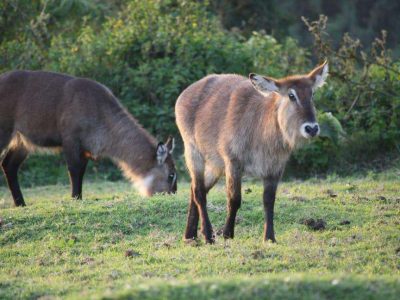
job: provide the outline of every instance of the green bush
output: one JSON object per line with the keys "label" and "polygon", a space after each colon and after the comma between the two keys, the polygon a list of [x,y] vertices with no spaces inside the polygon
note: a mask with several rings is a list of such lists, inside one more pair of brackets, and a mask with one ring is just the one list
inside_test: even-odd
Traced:
{"label": "green bush", "polygon": [[[170,134],[179,137],[174,118],[174,105],[178,96],[188,85],[210,73],[236,73],[244,75],[253,72],[279,77],[295,73],[303,73],[312,67],[310,50],[299,47],[296,39],[288,38],[279,43],[274,37],[255,31],[248,37],[224,30],[216,16],[211,13],[207,2],[177,0],[161,1],[117,0],[104,3],[83,0],[49,1],[34,2],[19,0],[10,0],[0,5],[0,25],[6,33],[0,37],[0,72],[15,69],[44,69],[92,78],[108,86],[145,128],[154,134],[159,140],[163,140]],[[315,47],[322,60],[328,57],[331,69],[331,75],[326,86],[316,96],[317,107],[320,111],[320,121],[323,128],[323,137],[296,153],[291,162],[291,169],[301,173],[320,172],[335,168],[342,157],[357,156],[358,151],[368,153],[357,146],[367,141],[371,156],[380,151],[390,151],[395,147],[399,148],[399,63],[390,61],[382,40],[377,40],[368,59],[373,63],[362,64],[365,54],[359,50],[357,41],[346,35],[338,51],[321,39],[323,23],[310,23],[310,29],[317,42]],[[109,163],[92,165],[89,171],[102,178],[117,179],[121,177]],[[35,178],[36,170],[40,173],[40,159],[34,162],[28,162],[25,167],[31,181],[43,182]],[[183,172],[182,144],[178,143],[178,166]],[[334,117],[323,112],[331,112],[341,123],[346,134],[345,138]],[[56,163],[59,169],[53,174],[61,174],[61,163]],[[15,16],[22,11],[21,18]]]}
{"label": "green bush", "polygon": [[[400,149],[400,61],[392,61],[390,50],[386,50],[386,32],[382,31],[382,36],[375,39],[368,51],[364,49],[359,40],[351,38],[348,34],[344,35],[338,48],[334,47],[326,31],[327,21],[326,16],[320,16],[319,20],[310,23],[304,20],[315,40],[314,48],[319,57],[329,59],[330,74],[328,88],[323,89],[318,101],[318,105],[322,110],[331,112],[338,118],[346,133],[346,138],[342,142],[341,146],[330,155],[325,165],[316,166],[313,171],[330,169],[343,170],[350,166],[350,171],[354,171],[354,165],[360,166],[379,157],[383,159],[387,156],[398,156]],[[321,145],[320,150],[325,148],[329,154],[329,149]]]}
{"label": "green bush", "polygon": [[68,39],[61,35],[54,38],[49,52],[50,62],[46,64],[47,68],[81,76],[91,77],[109,86],[144,126],[160,137],[165,137],[170,133],[177,134],[174,118],[174,104],[181,91],[191,83],[210,73],[237,73],[245,75],[255,70],[273,75],[285,75],[285,71],[301,70],[308,63],[307,52],[298,48],[295,40],[289,39],[283,44],[278,44],[274,38],[256,33],[248,40],[224,31],[215,17],[209,14],[204,5],[195,2],[179,1],[131,1],[123,12],[105,22],[99,31],[95,31],[90,25],[82,28],[76,37]]}

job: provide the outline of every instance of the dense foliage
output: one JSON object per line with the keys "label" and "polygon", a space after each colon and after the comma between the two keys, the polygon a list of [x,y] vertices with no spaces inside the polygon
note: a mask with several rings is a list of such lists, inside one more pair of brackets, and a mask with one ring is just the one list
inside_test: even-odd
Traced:
{"label": "dense foliage", "polygon": [[254,31],[264,30],[267,34],[271,34],[279,40],[289,35],[297,38],[302,46],[308,46],[312,44],[312,37],[304,30],[304,26],[301,21],[302,16],[312,19],[318,19],[320,14],[328,15],[330,27],[326,29],[333,39],[333,43],[337,46],[343,34],[347,32],[353,36],[357,36],[364,45],[369,45],[382,30],[390,30],[387,39],[388,46],[394,49],[398,57],[400,53],[399,41],[400,21],[398,17],[400,10],[400,2],[389,0],[338,0],[334,1],[314,0],[304,0],[300,1],[284,0],[211,0],[212,8],[216,12],[224,27],[240,32],[245,35],[249,35]]}
{"label": "dense foliage", "polygon": [[[366,161],[378,153],[388,153],[399,147],[399,62],[392,61],[386,51],[384,39],[376,40],[368,55],[360,51],[360,43],[345,35],[338,51],[334,50],[335,44],[324,40],[324,19],[308,26],[316,42],[314,50],[302,48],[294,38],[280,38],[280,43],[273,37],[262,32],[241,33],[224,29],[212,10],[214,6],[204,2],[176,0],[164,1],[115,0],[106,2],[81,0],[39,1],[8,0],[0,4],[0,72],[15,69],[43,69],[68,73],[92,78],[110,87],[132,114],[136,116],[142,124],[161,140],[171,133],[179,137],[174,120],[174,104],[179,93],[191,83],[210,73],[236,73],[246,75],[252,71],[277,77],[307,71],[312,68],[311,53],[317,53],[321,60],[328,58],[331,65],[331,76],[326,87],[318,93],[316,99],[324,129],[321,139],[295,154],[291,164],[292,170],[304,172],[320,172],[337,167],[343,156],[347,162],[354,162],[357,155],[363,154]],[[111,178],[116,178],[113,172],[108,168]],[[35,162],[28,167],[35,171]],[[351,155],[345,155],[350,148]]]}
{"label": "dense foliage", "polygon": [[398,157],[400,146],[399,142],[400,134],[400,61],[393,61],[390,51],[386,49],[386,31],[382,31],[381,36],[376,38],[368,48],[362,46],[360,40],[347,34],[343,36],[337,49],[332,46],[332,41],[327,33],[327,17],[322,15],[317,21],[309,22],[306,18],[302,18],[314,38],[314,49],[316,54],[320,59],[325,58],[330,62],[330,75],[328,88],[323,90],[318,104],[320,109],[331,112],[340,120],[345,131],[340,135],[345,138],[341,140],[340,147],[335,143],[327,145],[323,138],[300,151],[295,156],[298,164],[306,160],[305,152],[316,158],[307,166],[312,169],[321,169],[334,164],[342,168],[347,164],[354,164],[348,169],[352,171],[357,170],[364,163],[373,160],[378,158],[378,165],[384,164],[384,157]]}

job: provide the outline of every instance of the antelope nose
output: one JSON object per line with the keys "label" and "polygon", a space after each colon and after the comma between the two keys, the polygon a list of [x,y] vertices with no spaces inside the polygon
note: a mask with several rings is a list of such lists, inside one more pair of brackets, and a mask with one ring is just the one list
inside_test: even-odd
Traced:
{"label": "antelope nose", "polygon": [[319,131],[319,128],[318,124],[314,124],[316,125],[306,125],[304,129],[306,130],[304,131],[312,137],[316,136]]}

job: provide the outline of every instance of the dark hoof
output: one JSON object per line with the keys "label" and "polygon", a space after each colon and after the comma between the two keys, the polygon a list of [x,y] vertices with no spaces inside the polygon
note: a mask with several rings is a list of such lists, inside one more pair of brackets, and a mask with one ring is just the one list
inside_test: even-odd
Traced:
{"label": "dark hoof", "polygon": [[233,232],[225,231],[224,230],[223,235],[224,239],[232,239],[234,238],[234,234]]}
{"label": "dark hoof", "polygon": [[26,206],[25,202],[18,202],[20,203],[16,203],[15,206],[18,207],[25,207]]}
{"label": "dark hoof", "polygon": [[205,243],[208,244],[214,244],[215,242],[215,234],[214,236],[213,231],[211,231],[211,232],[207,234],[203,234],[203,235],[205,239]]}
{"label": "dark hoof", "polygon": [[209,244],[213,244],[215,241],[215,235],[212,229],[212,227],[209,228],[200,230],[204,238],[206,243]]}
{"label": "dark hoof", "polygon": [[197,230],[193,231],[186,231],[184,234],[183,238],[184,242],[186,240],[194,240],[198,238],[197,231]]}

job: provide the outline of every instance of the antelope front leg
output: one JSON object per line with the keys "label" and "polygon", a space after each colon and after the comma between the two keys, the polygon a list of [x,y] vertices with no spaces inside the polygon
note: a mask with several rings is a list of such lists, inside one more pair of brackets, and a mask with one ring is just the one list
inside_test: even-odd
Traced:
{"label": "antelope front leg", "polygon": [[14,200],[15,206],[26,206],[19,184],[18,179],[18,171],[20,166],[27,156],[28,154],[27,150],[23,148],[13,149],[9,150],[2,162],[2,167],[10,190],[12,194]]}
{"label": "antelope front leg", "polygon": [[274,226],[273,222],[274,214],[274,207],[276,192],[279,180],[275,178],[264,178],[264,191],[263,195],[264,215],[265,219],[264,228],[264,241],[272,240],[272,242],[276,242],[274,231]]}
{"label": "antelope front leg", "polygon": [[65,154],[68,170],[70,178],[71,186],[72,193],[71,194],[72,198],[77,199],[82,199],[82,186],[83,178],[86,168],[88,161],[83,155],[79,146],[72,142],[69,143],[66,141],[63,149]]}
{"label": "antelope front leg", "polygon": [[236,216],[237,212],[241,205],[241,170],[239,162],[230,162],[226,163],[226,179],[227,201],[227,217],[225,225],[223,231],[223,235],[225,239],[234,238],[234,229]]}

